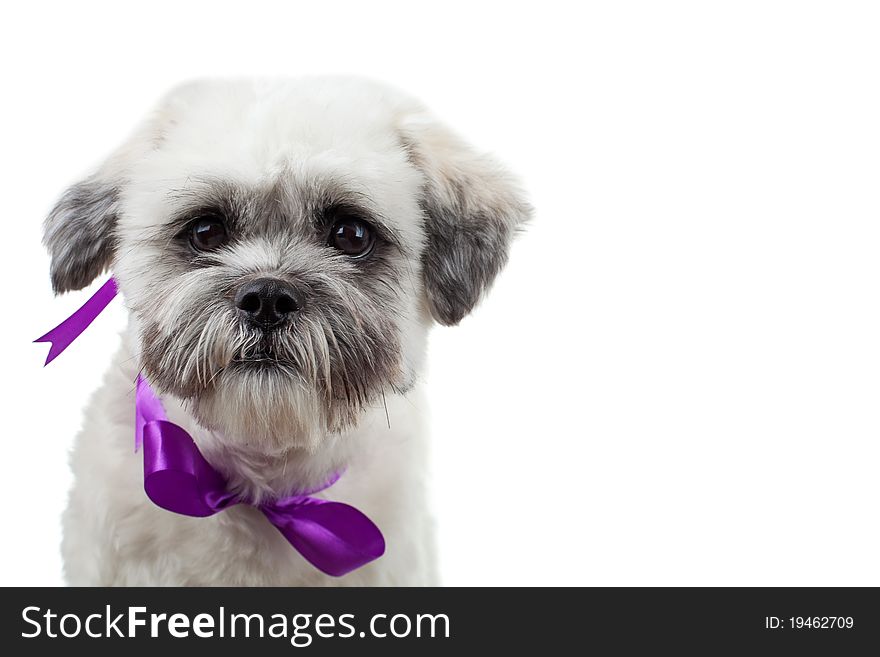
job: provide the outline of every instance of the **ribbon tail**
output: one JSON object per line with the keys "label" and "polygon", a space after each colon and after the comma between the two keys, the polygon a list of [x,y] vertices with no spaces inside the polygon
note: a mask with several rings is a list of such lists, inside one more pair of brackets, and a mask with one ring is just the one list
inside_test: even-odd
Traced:
{"label": "ribbon tail", "polygon": [[281,502],[260,507],[270,521],[296,550],[310,563],[324,573],[336,577],[342,576],[382,556],[385,551],[385,539],[378,527],[362,512],[346,504],[305,497],[290,503]]}
{"label": "ribbon tail", "polygon": [[51,346],[44,365],[48,365],[59,355],[82,333],[107,306],[117,294],[118,289],[115,279],[111,277],[106,283],[75,312],[55,328],[34,341],[35,343],[44,342],[50,342]]}

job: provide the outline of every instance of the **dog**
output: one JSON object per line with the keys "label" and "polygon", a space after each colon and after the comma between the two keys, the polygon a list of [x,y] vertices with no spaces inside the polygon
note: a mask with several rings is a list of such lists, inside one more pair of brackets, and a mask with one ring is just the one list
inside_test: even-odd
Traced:
{"label": "dog", "polygon": [[[433,585],[438,582],[432,520],[426,497],[427,439],[423,385],[427,336],[433,324],[456,325],[474,308],[507,261],[511,241],[532,215],[520,185],[494,159],[467,146],[410,96],[379,83],[352,78],[321,77],[285,80],[210,80],[187,83],[169,93],[124,144],[91,175],[65,192],[45,221],[44,241],[51,257],[51,283],[56,294],[84,288],[109,269],[129,310],[129,323],[105,380],[91,401],[71,456],[74,483],[63,519],[63,570],[70,585],[229,585],[234,586]],[[151,384],[171,421],[183,428],[232,493],[248,501],[206,518],[189,517],[160,508],[145,495],[142,455],[134,450],[133,390],[140,374]],[[258,504],[321,485],[340,471],[339,480],[314,496],[355,506],[380,528],[386,543],[384,556],[341,577],[329,576],[306,561],[260,512]]]}

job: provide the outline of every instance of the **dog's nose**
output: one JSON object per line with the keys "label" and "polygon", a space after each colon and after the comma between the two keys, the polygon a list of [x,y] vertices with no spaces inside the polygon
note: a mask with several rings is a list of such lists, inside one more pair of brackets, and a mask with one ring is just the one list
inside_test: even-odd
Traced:
{"label": "dog's nose", "polygon": [[268,328],[278,325],[290,315],[300,309],[301,304],[294,289],[288,284],[278,279],[268,278],[262,278],[250,282],[240,287],[235,298],[235,304],[250,321],[264,328]]}

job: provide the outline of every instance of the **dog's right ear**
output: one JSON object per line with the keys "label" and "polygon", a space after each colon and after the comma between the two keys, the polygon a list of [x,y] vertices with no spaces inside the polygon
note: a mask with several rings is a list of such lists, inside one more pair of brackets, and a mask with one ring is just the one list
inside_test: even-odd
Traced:
{"label": "dog's right ear", "polygon": [[101,174],[97,174],[71,186],[58,201],[45,220],[43,241],[51,256],[50,274],[53,288],[56,294],[84,288],[111,265],[115,248],[114,234],[118,210],[118,186]]}

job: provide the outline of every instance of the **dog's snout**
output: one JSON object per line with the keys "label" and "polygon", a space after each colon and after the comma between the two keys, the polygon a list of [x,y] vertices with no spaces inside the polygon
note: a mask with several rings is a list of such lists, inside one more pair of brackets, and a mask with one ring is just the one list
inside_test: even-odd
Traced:
{"label": "dog's snout", "polygon": [[295,290],[288,284],[278,279],[268,278],[262,278],[250,282],[240,287],[235,298],[235,305],[249,320],[263,328],[269,328],[277,325],[301,308],[301,303]]}

